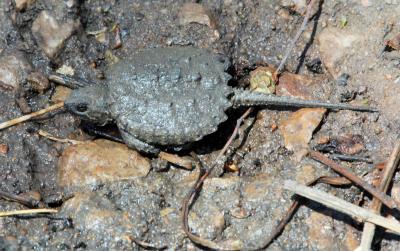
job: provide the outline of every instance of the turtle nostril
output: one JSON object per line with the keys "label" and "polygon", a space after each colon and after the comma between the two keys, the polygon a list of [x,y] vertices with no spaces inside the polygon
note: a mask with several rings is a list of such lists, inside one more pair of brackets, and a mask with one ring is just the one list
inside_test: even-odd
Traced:
{"label": "turtle nostril", "polygon": [[85,103],[80,103],[82,104],[79,104],[76,106],[76,110],[79,112],[86,112],[88,109],[88,105]]}

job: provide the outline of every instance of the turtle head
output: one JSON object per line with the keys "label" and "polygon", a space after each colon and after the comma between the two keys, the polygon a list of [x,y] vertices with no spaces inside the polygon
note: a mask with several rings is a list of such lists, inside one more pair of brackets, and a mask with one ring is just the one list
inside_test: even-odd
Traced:
{"label": "turtle head", "polygon": [[100,125],[104,125],[111,121],[112,121],[109,110],[109,106],[107,100],[107,87],[103,85],[97,84],[99,85],[93,85],[80,88],[73,91],[70,96],[65,102],[65,106],[70,112],[79,116],[83,119],[89,121],[93,122]]}

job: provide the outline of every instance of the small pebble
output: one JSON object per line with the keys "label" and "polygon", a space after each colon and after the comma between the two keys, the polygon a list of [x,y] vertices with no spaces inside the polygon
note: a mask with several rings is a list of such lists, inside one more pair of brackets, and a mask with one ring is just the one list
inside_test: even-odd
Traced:
{"label": "small pebble", "polygon": [[23,114],[28,114],[32,112],[32,111],[25,98],[23,97],[21,97],[16,99],[16,102],[20,109]]}
{"label": "small pebble", "polygon": [[27,59],[24,53],[17,51],[3,51],[0,55],[0,82],[4,89],[18,91],[28,75],[32,71],[32,67],[30,63]]}
{"label": "small pebble", "polygon": [[150,170],[150,162],[147,158],[143,157],[137,152],[127,147],[126,145],[106,140],[100,139],[93,141],[87,141],[83,143],[67,147],[59,159],[58,166],[58,182],[61,187],[70,188],[77,188],[80,190],[105,183],[133,179],[139,177],[145,177]]}
{"label": "small pebble", "polygon": [[341,93],[340,98],[340,102],[347,102],[351,101],[355,99],[357,95],[357,92],[348,90],[347,90],[343,93]]}
{"label": "small pebble", "polygon": [[359,86],[357,93],[357,94],[361,95],[366,94],[368,90],[367,86],[362,85],[364,86]]}
{"label": "small pebble", "polygon": [[281,74],[279,79],[279,83],[276,87],[276,92],[278,96],[285,96],[294,97],[302,99],[315,99],[312,94],[316,87],[315,83],[315,79],[302,75],[285,72]]}
{"label": "small pebble", "polygon": [[36,1],[34,0],[14,0],[15,2],[15,7],[17,11],[23,11],[27,8],[31,6],[32,6],[32,4]]}
{"label": "small pebble", "polygon": [[7,154],[9,149],[7,145],[5,144],[0,144],[0,154],[4,154],[3,155]]}
{"label": "small pebble", "polygon": [[316,58],[312,60],[311,61],[306,63],[306,66],[308,70],[312,72],[317,74],[321,74],[323,73],[322,62],[320,58]]}
{"label": "small pebble", "polygon": [[393,186],[391,190],[391,195],[396,202],[400,203],[400,184],[396,183],[394,184],[393,185]]}
{"label": "small pebble", "polygon": [[281,122],[279,127],[284,139],[284,143],[286,148],[294,152],[294,160],[299,161],[308,153],[308,144],[312,137],[314,131],[320,123],[327,109],[319,108],[303,108],[291,114],[289,118]]}
{"label": "small pebble", "polygon": [[67,65],[63,65],[55,71],[57,72],[55,73],[63,74],[61,75],[73,76],[75,72],[73,68]]}
{"label": "small pebble", "polygon": [[27,78],[28,82],[32,85],[33,90],[37,91],[39,94],[43,94],[50,86],[50,82],[49,81],[42,73],[38,72],[33,72],[29,74]]}
{"label": "small pebble", "polygon": [[216,23],[211,14],[205,7],[200,4],[196,3],[185,3],[181,8],[178,15],[179,15],[179,23],[182,25],[186,25],[192,23],[196,23],[206,25],[213,29],[217,28],[216,27]]}
{"label": "small pebble", "polygon": [[346,73],[342,73],[336,80],[336,83],[340,86],[346,86],[348,82],[349,78],[350,80],[350,75]]}
{"label": "small pebble", "polygon": [[55,89],[55,91],[51,98],[52,102],[56,103],[63,102],[69,97],[72,91],[72,90],[66,87],[62,86],[57,86]]}
{"label": "small pebble", "polygon": [[77,30],[80,25],[80,22],[76,20],[67,20],[63,23],[57,20],[50,12],[46,11],[42,11],[33,23],[31,29],[36,41],[39,46],[49,58],[53,58],[57,56],[57,55],[64,46],[65,41]]}

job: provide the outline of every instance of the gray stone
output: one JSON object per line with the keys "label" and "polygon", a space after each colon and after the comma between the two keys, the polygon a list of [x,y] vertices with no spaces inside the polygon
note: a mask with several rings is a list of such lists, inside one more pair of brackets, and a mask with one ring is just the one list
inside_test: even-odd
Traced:
{"label": "gray stone", "polygon": [[0,87],[3,87],[3,89],[10,89],[16,91],[20,90],[20,85],[25,81],[28,75],[32,71],[32,67],[30,63],[23,52],[14,50],[10,51],[5,51],[0,54]]}
{"label": "gray stone", "polygon": [[55,18],[52,14],[47,11],[42,11],[35,20],[32,25],[32,32],[37,42],[40,47],[49,58],[53,58],[57,56],[57,55],[63,47],[65,42],[76,30],[80,26],[80,22],[76,20],[68,19],[64,22],[61,22]]}

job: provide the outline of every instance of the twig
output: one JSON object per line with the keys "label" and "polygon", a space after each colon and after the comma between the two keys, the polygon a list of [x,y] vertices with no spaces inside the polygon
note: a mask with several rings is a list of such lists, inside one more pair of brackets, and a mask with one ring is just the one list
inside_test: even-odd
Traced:
{"label": "twig", "polygon": [[288,48],[287,47],[286,53],[280,64],[277,69],[274,75],[277,76],[281,73],[289,56],[295,45],[298,40],[303,32],[304,32],[306,28],[311,15],[312,9],[312,8],[314,5],[315,0],[310,0],[309,4],[308,4],[306,12],[301,26],[297,33],[291,42]]}
{"label": "twig", "polygon": [[58,138],[53,136],[49,133],[39,129],[37,133],[41,136],[57,142],[66,143],[76,144],[80,144],[84,142],[84,141],[73,140],[71,139],[66,139]]}
{"label": "twig", "polygon": [[351,216],[361,220],[365,222],[371,222],[375,224],[385,228],[391,230],[400,235],[400,223],[396,220],[392,219],[388,219],[361,207],[355,205],[344,200],[338,198],[328,193],[302,185],[290,180],[286,180],[284,184],[284,188],[293,192],[309,199],[320,203],[330,208]]}
{"label": "twig", "polygon": [[[274,240],[279,236],[289,222],[300,205],[301,204],[300,200],[294,200],[293,202],[283,217],[278,224],[270,234],[266,240],[259,247],[254,250],[257,250],[266,249],[272,242]],[[321,176],[311,181],[306,184],[307,186],[311,186],[316,184],[319,183],[323,183],[333,185],[344,185],[351,184],[351,182],[345,178],[343,177],[342,177]]]}
{"label": "twig", "polygon": [[140,240],[132,236],[127,237],[133,242],[137,244],[137,245],[142,247],[146,249],[163,250],[169,248],[166,246],[157,247],[151,244]]}
{"label": "twig", "polygon": [[0,191],[0,197],[4,198],[4,199],[20,203],[21,204],[30,208],[38,207],[40,203],[40,201],[38,201],[32,198],[27,198],[23,196],[17,195],[10,193],[2,191]]}
{"label": "twig", "polygon": [[183,157],[177,156],[179,155],[172,154],[165,152],[160,152],[158,156],[162,159],[163,159],[173,164],[175,164],[188,170],[192,170],[193,168],[192,162],[190,159]]}
{"label": "twig", "polygon": [[32,113],[27,115],[22,116],[18,118],[13,119],[2,123],[0,123],[0,130],[4,129],[9,127],[26,121],[44,114],[49,112],[63,107],[65,103],[61,102],[60,102],[46,108]]}
{"label": "twig", "polygon": [[232,142],[236,136],[241,125],[244,119],[250,114],[253,109],[250,108],[237,120],[235,128],[232,134],[222,149],[217,156],[213,164],[203,175],[199,176],[199,178],[194,185],[185,198],[182,203],[182,221],[183,229],[186,234],[190,240],[197,244],[211,249],[218,250],[240,250],[240,247],[235,247],[231,246],[227,247],[223,247],[217,243],[200,237],[192,234],[189,228],[188,220],[189,208],[192,203],[195,196],[199,191],[203,184],[205,179],[207,178],[212,171],[217,165],[220,159],[226,152],[229,146]]}
{"label": "twig", "polygon": [[41,208],[39,209],[34,209],[18,210],[2,212],[0,212],[0,217],[13,216],[23,215],[30,214],[50,213],[58,213],[58,210],[52,209]]}
{"label": "twig", "polygon": [[356,184],[365,190],[378,199],[384,204],[388,207],[392,209],[397,207],[397,205],[395,201],[389,196],[382,192],[376,189],[372,186],[353,173],[353,172],[346,168],[342,167],[332,160],[326,157],[322,154],[318,152],[314,151],[310,151],[309,156],[315,160],[316,160],[326,165],[331,168],[336,172],[342,175]]}
{"label": "twig", "polygon": [[[395,145],[395,146],[383,171],[382,170],[383,174],[380,180],[379,184],[378,189],[384,193],[386,193],[391,182],[396,169],[399,163],[400,157],[400,140],[398,140]],[[364,225],[360,246],[361,251],[368,251],[370,250],[374,235],[376,226],[372,223],[366,222]],[[370,208],[370,210],[376,213],[380,213],[381,208],[382,204],[377,198],[373,198]]]}

